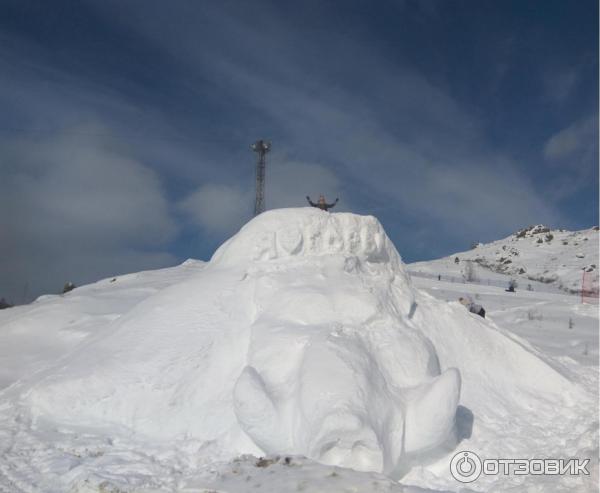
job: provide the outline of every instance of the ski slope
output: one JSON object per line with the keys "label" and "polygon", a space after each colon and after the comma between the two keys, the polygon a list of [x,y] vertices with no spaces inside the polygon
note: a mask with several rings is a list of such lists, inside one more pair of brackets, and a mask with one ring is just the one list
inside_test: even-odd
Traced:
{"label": "ski slope", "polygon": [[[209,262],[189,261],[177,267],[104,280],[60,296],[43,297],[31,305],[0,311],[2,387],[0,391],[0,490],[57,492],[70,491],[459,491],[464,487],[449,474],[449,461],[458,450],[472,450],[484,457],[597,457],[597,311],[573,304],[573,297],[543,293],[508,294],[492,286],[471,291],[491,315],[485,320],[469,313],[455,299],[469,286],[412,278],[379,222],[373,217],[303,208],[269,211],[252,220],[218,250]],[[596,460],[592,477],[485,476],[469,486],[475,491],[592,491],[598,486]],[[572,329],[562,326],[565,314],[574,320]],[[542,317],[528,319],[529,308],[535,307]],[[539,334],[550,327],[552,338]]]}

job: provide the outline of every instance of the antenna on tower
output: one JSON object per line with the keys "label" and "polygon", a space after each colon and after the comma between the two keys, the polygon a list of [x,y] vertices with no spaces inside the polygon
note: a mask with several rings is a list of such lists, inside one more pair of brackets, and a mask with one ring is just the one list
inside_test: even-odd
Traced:
{"label": "antenna on tower", "polygon": [[271,147],[271,143],[263,140],[259,140],[251,145],[252,150],[258,154],[258,158],[256,168],[256,194],[254,214],[255,216],[263,212],[265,208],[265,199],[264,195],[265,179],[266,157],[266,153],[270,151]]}

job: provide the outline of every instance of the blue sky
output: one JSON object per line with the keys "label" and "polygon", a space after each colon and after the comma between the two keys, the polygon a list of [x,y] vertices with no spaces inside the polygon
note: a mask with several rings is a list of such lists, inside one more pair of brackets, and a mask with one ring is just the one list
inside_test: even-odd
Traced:
{"label": "blue sky", "polygon": [[598,224],[598,5],[596,1],[484,1],[313,1],[293,2],[125,1],[38,2],[4,1],[0,17],[0,233],[0,295],[16,302],[59,289],[67,279],[79,284],[123,272],[173,265],[189,257],[208,259],[216,247],[252,216],[255,158],[248,145],[260,137],[273,140],[267,174],[267,208],[304,206],[306,194],[340,198],[338,210],[378,216],[406,262],[438,257],[468,248],[471,242],[498,239],[527,224],[544,223],[557,228],[579,229]]}

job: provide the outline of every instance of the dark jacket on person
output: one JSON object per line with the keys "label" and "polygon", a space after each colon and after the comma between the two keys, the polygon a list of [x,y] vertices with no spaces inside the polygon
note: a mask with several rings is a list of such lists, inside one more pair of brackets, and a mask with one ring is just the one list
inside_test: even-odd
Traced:
{"label": "dark jacket on person", "polygon": [[484,318],[486,313],[484,308],[480,305],[475,303],[470,299],[460,297],[462,298],[459,298],[460,303],[464,305],[469,311],[470,312],[478,315]]}
{"label": "dark jacket on person", "polygon": [[471,313],[474,313],[481,316],[481,317],[485,318],[485,312],[484,308],[480,305],[474,303],[470,303],[467,307]]}

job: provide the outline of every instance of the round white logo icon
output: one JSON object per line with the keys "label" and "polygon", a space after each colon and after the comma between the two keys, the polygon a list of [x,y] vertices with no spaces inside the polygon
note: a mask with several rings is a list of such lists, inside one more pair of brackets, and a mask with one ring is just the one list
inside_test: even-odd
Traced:
{"label": "round white logo icon", "polygon": [[457,480],[464,483],[469,483],[475,481],[480,475],[482,471],[482,461],[475,453],[468,451],[462,451],[455,454],[450,463],[450,471],[453,477]]}

